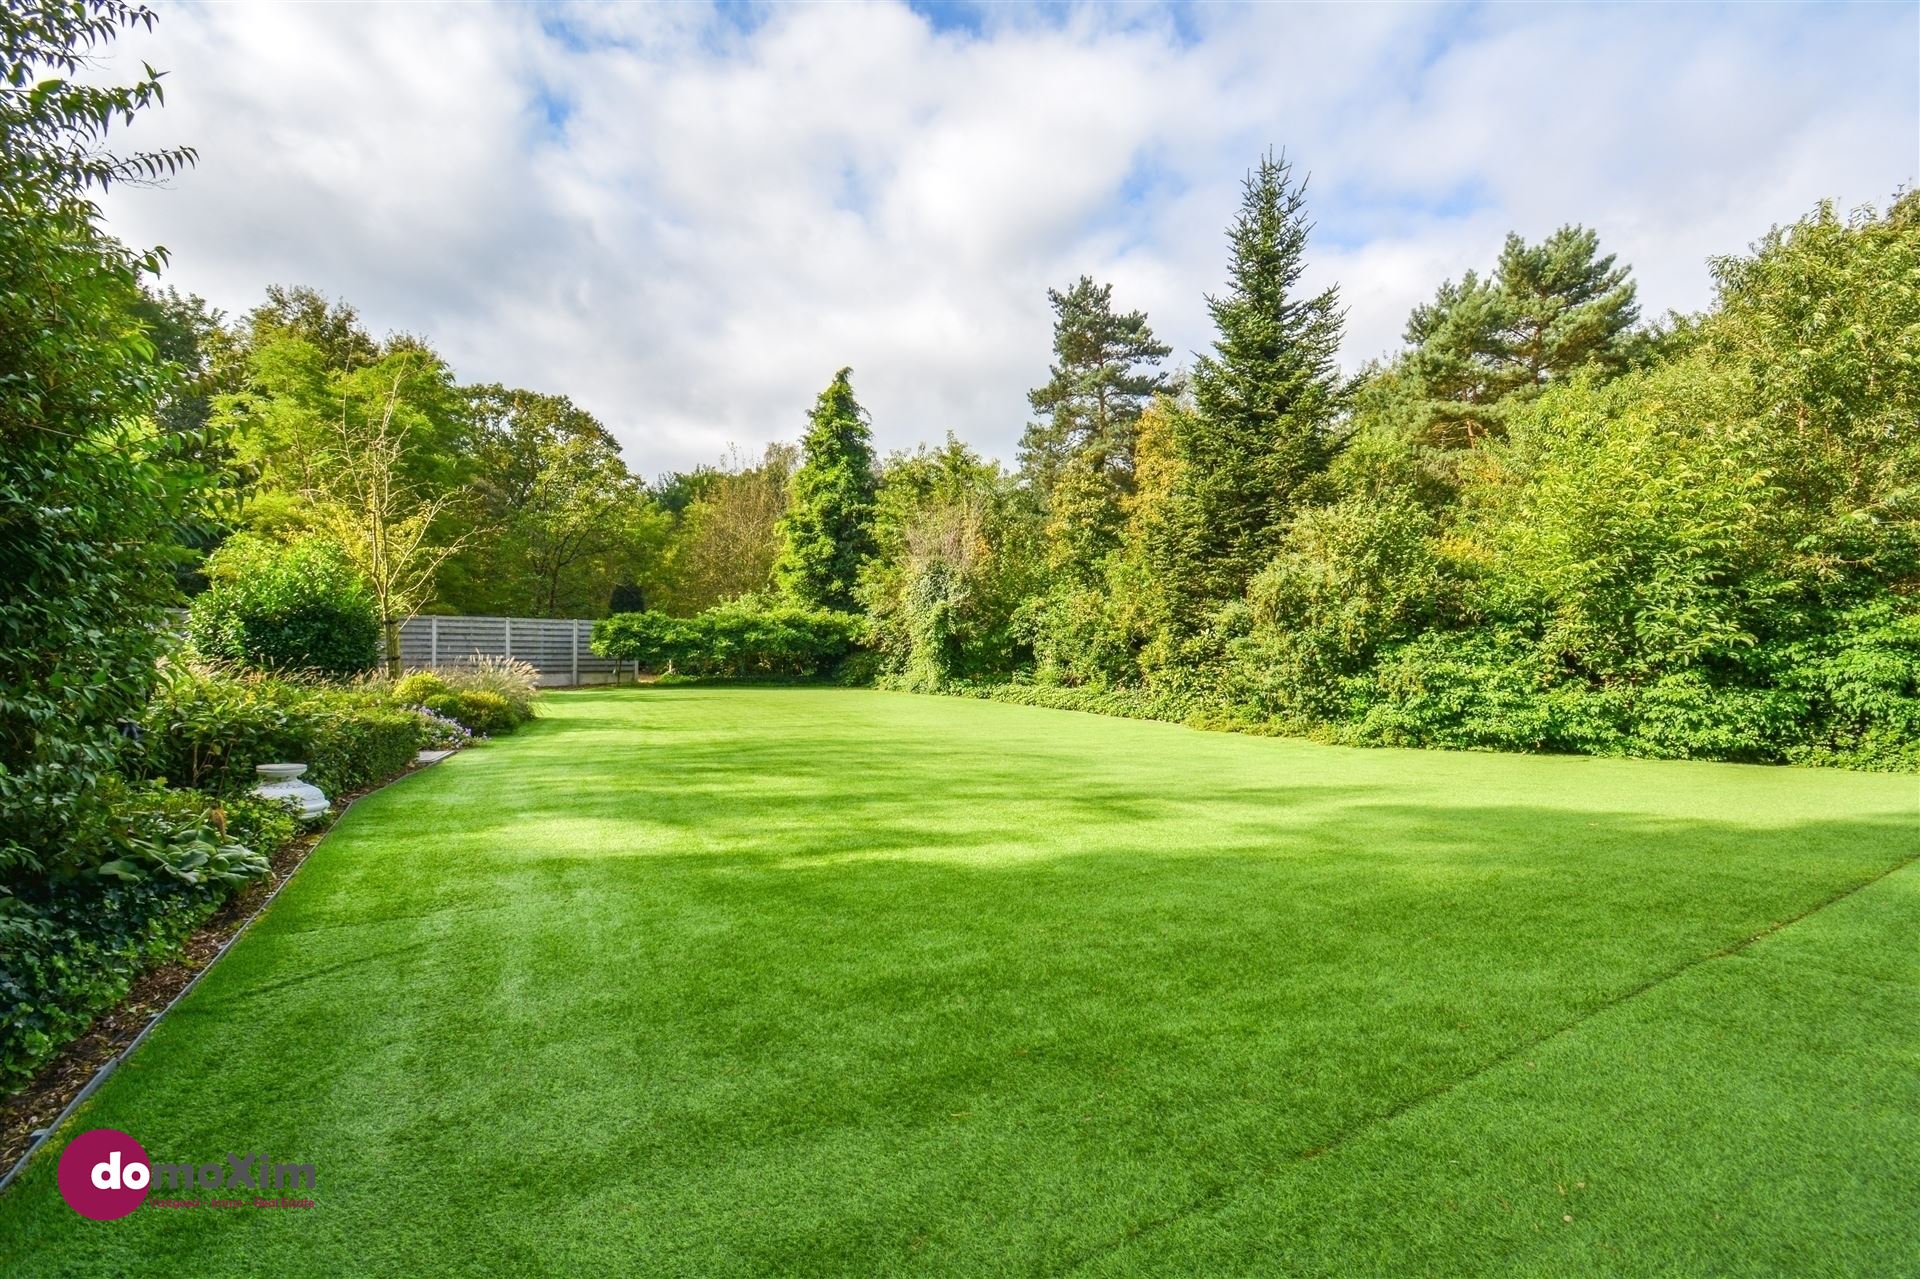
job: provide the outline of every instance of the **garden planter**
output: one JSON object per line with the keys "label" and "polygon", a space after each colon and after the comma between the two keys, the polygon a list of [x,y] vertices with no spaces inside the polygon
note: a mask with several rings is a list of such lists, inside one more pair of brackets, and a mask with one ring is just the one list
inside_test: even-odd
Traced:
{"label": "garden planter", "polygon": [[271,763],[256,765],[256,773],[267,779],[254,788],[254,793],[263,798],[287,801],[294,804],[302,821],[314,822],[328,811],[329,801],[323,792],[316,786],[298,779],[306,772],[308,765],[299,763]]}

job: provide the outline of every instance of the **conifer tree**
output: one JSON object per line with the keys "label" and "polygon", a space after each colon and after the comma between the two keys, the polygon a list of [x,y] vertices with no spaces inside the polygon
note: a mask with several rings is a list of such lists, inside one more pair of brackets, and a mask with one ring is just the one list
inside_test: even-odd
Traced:
{"label": "conifer tree", "polygon": [[1020,447],[1021,464],[1028,478],[1044,495],[1051,492],[1063,466],[1075,457],[1086,456],[1094,472],[1127,477],[1132,469],[1133,427],[1151,397],[1168,387],[1169,376],[1154,369],[1172,350],[1154,337],[1143,311],[1116,313],[1112,306],[1112,286],[1083,275],[1067,292],[1051,289],[1047,293],[1055,313],[1054,356],[1048,383],[1029,392],[1030,406],[1045,417],[1028,425]]}
{"label": "conifer tree", "polygon": [[1191,628],[1203,606],[1240,597],[1252,576],[1277,549],[1301,484],[1324,470],[1337,450],[1333,425],[1345,397],[1335,361],[1344,317],[1334,288],[1303,297],[1298,290],[1310,226],[1305,210],[1305,183],[1293,183],[1288,161],[1267,154],[1245,181],[1241,211],[1230,231],[1229,289],[1207,302],[1218,331],[1212,354],[1198,356],[1192,378],[1195,412],[1178,416],[1174,447],[1180,466],[1170,505],[1163,575],[1176,626]]}
{"label": "conifer tree", "polygon": [[1046,511],[1050,556],[1058,569],[1094,573],[1101,557],[1118,543],[1122,517],[1120,507],[1132,484],[1135,425],[1150,398],[1168,387],[1169,376],[1154,369],[1172,350],[1154,337],[1144,312],[1115,313],[1111,287],[1083,275],[1066,292],[1050,289],[1047,296],[1055,312],[1054,356],[1049,382],[1029,392],[1030,405],[1043,417],[1028,424],[1020,449],[1023,475]]}
{"label": "conifer tree", "polygon": [[1434,402],[1434,419],[1444,443],[1464,444],[1500,427],[1502,401],[1531,395],[1550,381],[1586,366],[1617,373],[1627,365],[1639,312],[1629,267],[1616,265],[1615,255],[1600,256],[1597,234],[1582,226],[1564,226],[1535,246],[1509,233],[1492,277],[1484,279],[1469,271],[1460,282],[1444,281],[1432,302],[1413,309],[1404,336],[1415,348],[1410,362]]}
{"label": "conifer tree", "polygon": [[817,607],[852,609],[860,568],[875,552],[873,525],[877,480],[867,415],[855,399],[850,383],[851,370],[843,367],[817,399],[802,446],[802,462],[792,477],[789,505],[779,527],[781,550],[775,566],[776,583],[796,601]]}

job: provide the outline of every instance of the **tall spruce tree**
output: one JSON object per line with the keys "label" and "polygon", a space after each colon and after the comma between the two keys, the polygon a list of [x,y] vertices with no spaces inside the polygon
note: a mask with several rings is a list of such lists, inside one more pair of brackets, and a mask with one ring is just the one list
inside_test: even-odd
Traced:
{"label": "tall spruce tree", "polygon": [[1415,349],[1409,361],[1433,402],[1434,422],[1444,443],[1467,443],[1502,426],[1502,401],[1529,396],[1554,379],[1586,366],[1616,373],[1628,365],[1639,314],[1631,270],[1600,254],[1597,233],[1583,227],[1566,225],[1536,245],[1509,233],[1492,277],[1482,279],[1470,270],[1460,282],[1444,281],[1432,302],[1413,309],[1404,336]]}
{"label": "tall spruce tree", "polygon": [[1305,211],[1305,182],[1294,183],[1288,161],[1267,154],[1245,181],[1241,211],[1230,231],[1229,290],[1207,301],[1219,334],[1211,354],[1197,356],[1192,381],[1196,412],[1177,416],[1173,448],[1179,463],[1160,568],[1176,627],[1190,629],[1207,606],[1238,597],[1279,545],[1301,484],[1326,469],[1338,446],[1334,426],[1346,393],[1335,362],[1344,317],[1334,288],[1303,297],[1298,292],[1310,224]]}
{"label": "tall spruce tree", "polygon": [[856,401],[850,383],[851,370],[843,367],[817,399],[802,446],[803,459],[791,482],[789,507],[779,526],[781,549],[775,568],[775,580],[783,591],[797,601],[818,607],[851,609],[861,566],[875,553],[874,520],[877,481],[867,413]]}

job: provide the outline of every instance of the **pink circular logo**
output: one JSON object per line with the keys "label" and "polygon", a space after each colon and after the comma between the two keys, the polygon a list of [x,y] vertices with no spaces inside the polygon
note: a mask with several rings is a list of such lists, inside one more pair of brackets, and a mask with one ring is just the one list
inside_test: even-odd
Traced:
{"label": "pink circular logo", "polygon": [[100,1222],[118,1219],[130,1214],[147,1199],[151,1173],[147,1153],[132,1137],[115,1129],[96,1129],[78,1135],[64,1149],[58,1168],[58,1186],[66,1202],[80,1215]]}

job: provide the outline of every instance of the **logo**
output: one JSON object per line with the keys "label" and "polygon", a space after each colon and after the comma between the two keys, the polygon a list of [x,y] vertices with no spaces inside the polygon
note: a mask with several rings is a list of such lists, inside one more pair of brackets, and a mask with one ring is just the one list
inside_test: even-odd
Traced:
{"label": "logo", "polygon": [[[80,1134],[62,1152],[57,1178],[61,1194],[76,1212],[93,1220],[108,1221],[125,1217],[146,1202],[151,1190],[225,1192],[189,1200],[165,1198],[152,1201],[163,1208],[313,1208],[313,1198],[288,1196],[288,1192],[313,1191],[317,1175],[313,1163],[283,1163],[255,1154],[227,1154],[223,1161],[203,1163],[154,1162],[132,1136],[116,1130],[100,1129]],[[270,1192],[280,1192],[279,1197],[260,1197]]]}
{"label": "logo", "polygon": [[146,1151],[129,1135],[109,1128],[84,1132],[68,1144],[61,1157],[57,1177],[59,1188],[67,1203],[82,1216],[99,1221],[115,1220],[129,1215],[145,1201],[150,1190],[151,1172]]}

